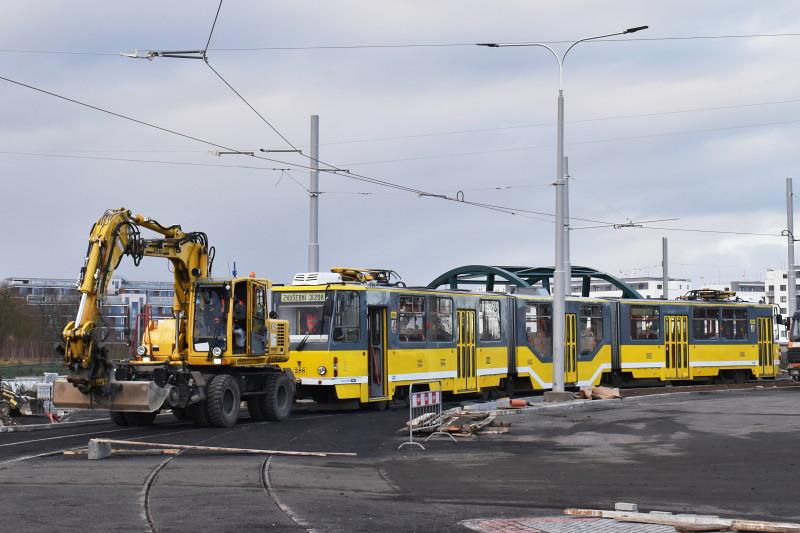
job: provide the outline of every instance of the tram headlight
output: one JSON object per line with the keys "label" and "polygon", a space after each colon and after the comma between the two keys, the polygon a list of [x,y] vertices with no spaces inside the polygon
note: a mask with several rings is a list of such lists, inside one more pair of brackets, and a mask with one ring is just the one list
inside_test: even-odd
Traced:
{"label": "tram headlight", "polygon": [[321,377],[322,376],[326,375],[327,371],[327,368],[323,365],[318,368],[318,373]]}
{"label": "tram headlight", "polygon": [[214,357],[218,358],[222,355],[222,351],[221,347],[217,346],[213,348],[211,352]]}
{"label": "tram headlight", "polygon": [[147,351],[146,347],[143,345],[141,345],[137,347],[136,351],[137,355],[142,356],[146,355]]}

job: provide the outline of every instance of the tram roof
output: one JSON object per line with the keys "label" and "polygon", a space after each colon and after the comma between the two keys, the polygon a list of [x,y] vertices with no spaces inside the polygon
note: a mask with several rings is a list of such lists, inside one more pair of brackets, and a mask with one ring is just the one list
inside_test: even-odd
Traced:
{"label": "tram roof", "polygon": [[[433,290],[447,284],[452,290],[461,285],[483,285],[485,291],[492,292],[496,283],[514,285],[521,288],[527,288],[539,285],[550,293],[550,281],[554,273],[554,267],[504,266],[478,265],[466,265],[451,270],[442,274],[429,283],[427,287]],[[571,266],[572,279],[578,278],[582,279],[582,296],[588,297],[591,279],[599,279],[607,282],[622,291],[622,297],[629,299],[643,299],[641,294],[625,282],[609,274],[589,267],[579,266]]]}

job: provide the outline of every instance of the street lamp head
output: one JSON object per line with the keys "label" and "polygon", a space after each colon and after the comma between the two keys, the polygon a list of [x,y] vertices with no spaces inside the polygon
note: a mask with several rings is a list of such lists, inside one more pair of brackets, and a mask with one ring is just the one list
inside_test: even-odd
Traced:
{"label": "street lamp head", "polygon": [[624,34],[628,34],[633,33],[650,28],[646,25],[644,26],[634,27],[626,29],[623,33]]}
{"label": "street lamp head", "polygon": [[474,43],[478,46],[491,47],[499,47],[501,46],[497,43]]}

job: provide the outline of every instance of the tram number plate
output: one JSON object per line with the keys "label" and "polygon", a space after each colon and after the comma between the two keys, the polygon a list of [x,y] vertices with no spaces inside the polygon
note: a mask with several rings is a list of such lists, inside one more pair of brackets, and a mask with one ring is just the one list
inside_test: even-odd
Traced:
{"label": "tram number plate", "polygon": [[306,374],[306,368],[304,367],[297,367],[293,369],[293,372],[296,374]]}

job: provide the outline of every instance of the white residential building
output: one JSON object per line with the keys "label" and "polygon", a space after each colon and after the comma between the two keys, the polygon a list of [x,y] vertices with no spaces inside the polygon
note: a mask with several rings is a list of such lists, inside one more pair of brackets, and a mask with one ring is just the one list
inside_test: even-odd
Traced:
{"label": "white residential building", "polygon": [[[786,314],[788,310],[787,270],[783,269],[767,270],[765,281],[765,295],[767,303],[779,304],[781,314]],[[798,303],[800,303],[800,271],[795,271],[796,281],[796,291]],[[795,309],[800,309],[800,305],[796,304]]]}
{"label": "white residential building", "polygon": [[[642,276],[643,277],[636,277],[620,278],[626,283],[641,294],[645,298],[661,299],[663,295],[663,278]],[[609,282],[592,279],[590,287],[590,296],[603,297],[620,297],[621,291],[612,286]],[[671,301],[684,294],[690,289],[691,281],[687,279],[683,279],[669,278],[668,296]],[[573,294],[579,295],[581,291],[581,286],[580,282],[573,282]]]}
{"label": "white residential building", "polygon": [[723,291],[730,291],[735,292],[737,297],[745,301],[752,303],[767,303],[765,287],[766,283],[763,281],[731,281],[726,283],[720,283],[706,284],[701,288],[713,289]]}

